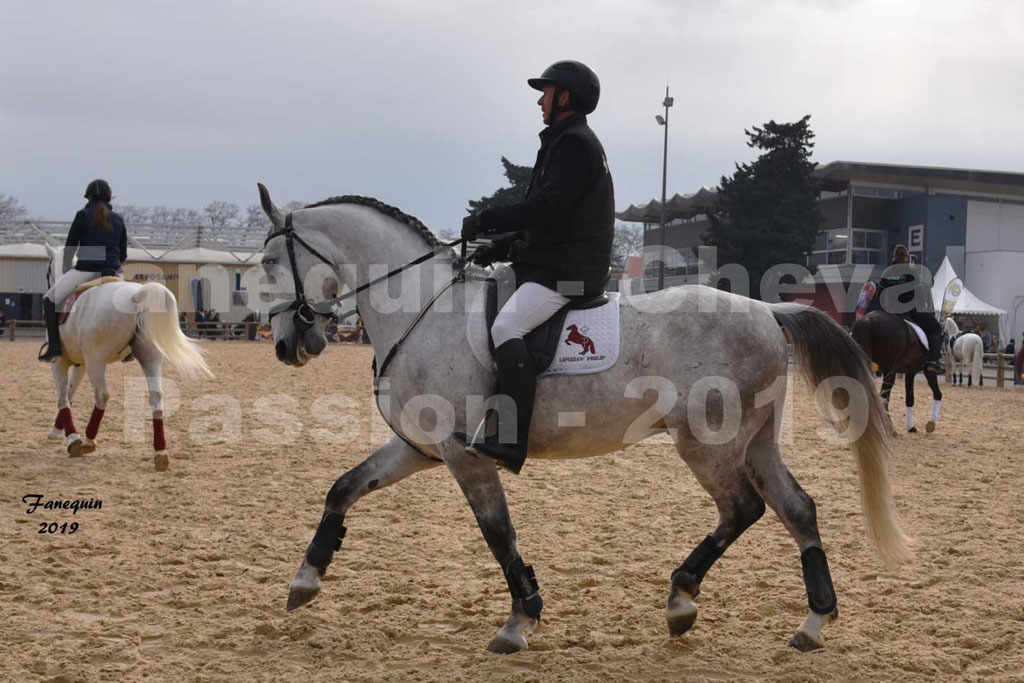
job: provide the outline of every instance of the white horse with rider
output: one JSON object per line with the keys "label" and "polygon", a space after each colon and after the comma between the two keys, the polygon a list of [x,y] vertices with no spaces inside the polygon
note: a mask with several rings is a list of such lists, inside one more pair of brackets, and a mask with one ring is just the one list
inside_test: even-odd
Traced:
{"label": "white horse with rider", "polygon": [[[810,609],[790,643],[802,651],[823,647],[822,628],[839,614],[817,522],[815,505],[783,462],[778,427],[785,398],[789,361],[787,340],[814,390],[818,404],[838,427],[857,464],[867,529],[884,559],[896,562],[909,558],[908,538],[901,530],[887,475],[891,427],[878,396],[866,357],[851,337],[824,312],[796,304],[769,304],[705,287],[679,287],[605,304],[618,307],[620,352],[614,364],[598,373],[540,377],[529,439],[530,459],[589,457],[613,452],[653,434],[670,433],[680,456],[718,505],[719,523],[670,576],[666,614],[669,633],[680,636],[695,623],[701,579],[727,548],[771,506],[796,542]],[[494,394],[495,372],[476,357],[470,338],[486,324],[472,309],[492,271],[462,261],[418,220],[371,198],[338,197],[284,215],[261,184],[261,203],[272,223],[262,262],[268,278],[290,292],[271,314],[276,354],[280,361],[300,368],[324,352],[331,305],[353,295],[376,354],[375,395],[395,436],[338,479],[328,493],[319,525],[290,586],[287,608],[293,610],[313,600],[345,534],[344,518],[359,499],[427,469],[445,466],[460,485],[508,585],[512,600],[511,615],[487,648],[496,653],[527,649],[527,637],[539,622],[542,603],[534,571],[522,559],[495,460],[470,454],[454,432],[474,430],[486,409],[481,398]]]}
{"label": "white horse with rider", "polygon": [[[147,381],[153,428],[154,463],[158,472],[168,468],[163,410],[162,365],[165,358],[187,378],[213,377],[198,344],[184,335],[179,326],[177,305],[173,293],[160,283],[133,283],[116,276],[105,276],[83,283],[76,288],[75,297],[60,328],[61,355],[51,363],[57,391],[57,418],[47,434],[49,438],[63,440],[69,455],[77,457],[95,450],[97,434],[110,396],[105,377],[106,365],[125,359],[131,353],[141,366]],[[88,375],[93,388],[95,404],[83,438],[76,429],[69,404],[84,374]],[[62,250],[46,245],[50,260],[48,276],[52,284],[59,279],[63,265]],[[66,302],[54,301],[58,309]]]}
{"label": "white horse with rider", "polygon": [[952,317],[947,317],[943,324],[943,330],[946,340],[947,349],[951,365],[951,375],[953,383],[963,385],[964,379],[963,375],[965,367],[968,372],[968,386],[975,384],[983,386],[982,370],[983,364],[984,344],[981,337],[977,334],[968,332],[963,334]]}

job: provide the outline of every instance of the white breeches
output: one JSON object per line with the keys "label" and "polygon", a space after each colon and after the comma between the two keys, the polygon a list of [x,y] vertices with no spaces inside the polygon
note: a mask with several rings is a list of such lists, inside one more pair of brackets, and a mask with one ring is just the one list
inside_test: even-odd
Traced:
{"label": "white breeches", "polygon": [[55,307],[59,309],[61,305],[75,290],[80,285],[95,279],[101,277],[101,273],[71,269],[61,275],[49,290],[45,293],[45,298],[54,303]]}
{"label": "white breeches", "polygon": [[511,339],[520,339],[547,320],[568,303],[569,299],[542,285],[528,281],[517,289],[498,313],[491,328],[492,337],[495,349]]}

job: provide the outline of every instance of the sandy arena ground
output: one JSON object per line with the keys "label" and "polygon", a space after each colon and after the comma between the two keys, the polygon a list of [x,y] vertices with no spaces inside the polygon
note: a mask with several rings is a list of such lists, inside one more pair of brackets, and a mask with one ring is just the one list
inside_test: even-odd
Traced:
{"label": "sandy arena ground", "polygon": [[[663,612],[671,572],[716,523],[715,508],[666,441],[642,443],[616,455],[581,461],[528,463],[522,477],[504,476],[523,555],[535,567],[545,600],[544,622],[524,654],[491,656],[483,648],[508,615],[507,589],[459,490],[441,467],[364,498],[347,517],[348,536],[315,603],[287,616],[284,610],[287,587],[321,514],[323,496],[336,477],[362,460],[386,433],[371,421],[369,347],[338,345],[301,371],[278,364],[268,343],[208,344],[215,383],[179,384],[181,405],[168,419],[171,470],[154,472],[148,434],[125,426],[125,380],[141,376],[136,363],[108,368],[112,397],[95,454],[74,460],[43,436],[55,413],[50,369],[33,361],[38,345],[0,340],[0,606],[0,679],[60,681],[155,680],[335,681],[622,680],[1024,680],[1024,391],[943,387],[946,397],[938,432],[900,435],[892,474],[904,525],[918,541],[916,561],[898,571],[885,570],[866,541],[852,455],[822,441],[805,390],[795,391],[797,421],[785,456],[798,480],[814,498],[840,604],[841,620],[825,630],[826,651],[801,655],[786,644],[807,611],[797,547],[771,511],[726,552],[704,581],[697,626],[681,639],[668,638]],[[102,509],[26,515],[22,497],[32,492],[51,498],[101,498]],[[356,408],[327,407],[328,417],[312,418],[312,401],[322,393],[357,396]],[[84,431],[93,402],[87,381],[74,404],[77,426]],[[38,534],[42,521],[79,522],[74,535]],[[926,418],[932,401],[922,385],[918,415]],[[272,400],[259,412],[260,396],[284,393]],[[286,429],[268,411],[285,411]],[[902,405],[901,382],[893,404]]]}

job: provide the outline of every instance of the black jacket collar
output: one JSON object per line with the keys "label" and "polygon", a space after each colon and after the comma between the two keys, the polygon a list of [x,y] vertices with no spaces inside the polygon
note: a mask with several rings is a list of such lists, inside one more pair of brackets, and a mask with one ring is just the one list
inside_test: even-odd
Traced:
{"label": "black jacket collar", "polygon": [[542,142],[552,139],[571,126],[580,123],[586,124],[587,120],[585,114],[576,113],[573,114],[555,123],[548,126],[539,133]]}

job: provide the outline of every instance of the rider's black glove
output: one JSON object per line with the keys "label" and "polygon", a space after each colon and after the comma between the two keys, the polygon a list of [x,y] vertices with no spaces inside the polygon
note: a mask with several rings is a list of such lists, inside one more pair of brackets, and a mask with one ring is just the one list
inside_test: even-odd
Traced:
{"label": "rider's black glove", "polygon": [[510,261],[510,247],[516,240],[518,233],[514,233],[494,240],[477,249],[470,258],[471,261],[481,266],[486,266],[496,262]]}
{"label": "rider's black glove", "polygon": [[463,218],[461,234],[462,239],[468,241],[472,240],[484,230],[480,224],[479,214],[474,214]]}

